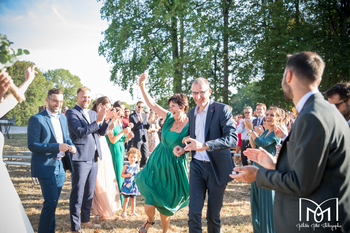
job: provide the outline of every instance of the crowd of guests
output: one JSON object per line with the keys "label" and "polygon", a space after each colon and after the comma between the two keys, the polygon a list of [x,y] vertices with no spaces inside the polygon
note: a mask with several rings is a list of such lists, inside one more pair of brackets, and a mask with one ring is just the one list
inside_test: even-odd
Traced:
{"label": "crowd of guests", "polygon": [[[99,224],[90,221],[91,213],[100,221],[116,221],[116,211],[122,209],[122,218],[127,217],[127,205],[131,203],[131,216],[139,216],[135,211],[136,197],[141,194],[145,198],[144,211],[148,218],[138,231],[146,233],[154,223],[156,210],[160,213],[162,232],[167,232],[170,226],[171,216],[189,204],[189,232],[202,232],[202,209],[207,199],[207,232],[220,232],[221,226],[220,215],[226,186],[232,179],[251,183],[250,197],[253,232],[296,232],[298,228],[290,227],[296,224],[298,198],[309,197],[319,203],[334,196],[339,199],[340,220],[332,221],[334,231],[347,232],[350,228],[349,199],[350,189],[345,182],[350,181],[350,169],[349,128],[343,126],[347,123],[350,127],[350,83],[337,84],[325,93],[329,104],[317,90],[324,67],[322,59],[315,53],[303,52],[289,57],[281,85],[287,100],[294,101],[293,113],[274,106],[267,107],[262,103],[256,103],[254,111],[251,106],[246,106],[241,114],[233,116],[230,106],[210,100],[211,91],[209,83],[204,77],[195,79],[191,87],[191,95],[197,106],[190,111],[187,98],[184,94],[176,94],[168,99],[169,111],[158,105],[150,96],[145,88],[146,74],[140,75],[139,86],[145,102],[139,100],[134,111],[125,107],[121,101],[112,102],[105,96],[98,98],[90,110],[91,90],[84,86],[77,89],[77,103],[73,108],[61,110],[64,102],[64,94],[61,89],[50,89],[46,98],[46,108],[30,118],[28,125],[28,147],[32,152],[32,176],[38,178],[44,200],[39,222],[38,232],[55,232],[55,212],[67,170],[71,171],[72,184],[69,207],[72,232],[83,232],[82,228],[102,228]],[[1,74],[2,89],[6,89],[10,79]],[[290,209],[296,216],[289,217],[284,213]],[[188,172],[189,153],[191,157],[189,177]],[[332,185],[332,194],[326,191]],[[309,65],[313,68],[304,73]],[[33,79],[33,71],[28,79]],[[150,110],[144,111],[146,104]],[[332,121],[325,124],[326,118]],[[317,178],[310,179],[315,173]],[[299,142],[301,134],[304,140]]]}

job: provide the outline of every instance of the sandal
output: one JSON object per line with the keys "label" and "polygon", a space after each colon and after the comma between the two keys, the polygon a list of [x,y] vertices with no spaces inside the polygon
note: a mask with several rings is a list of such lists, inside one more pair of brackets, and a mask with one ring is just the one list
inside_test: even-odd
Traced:
{"label": "sandal", "polygon": [[148,223],[151,227],[152,224],[153,226],[155,222],[153,221],[154,222],[149,222],[147,219],[147,221],[144,225],[144,226],[140,228],[139,233],[147,233],[147,230],[145,228],[147,225]]}

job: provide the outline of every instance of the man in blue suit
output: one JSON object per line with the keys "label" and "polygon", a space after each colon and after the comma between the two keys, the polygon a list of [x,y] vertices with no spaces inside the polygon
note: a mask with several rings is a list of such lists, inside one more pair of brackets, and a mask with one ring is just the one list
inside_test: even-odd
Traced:
{"label": "man in blue suit", "polygon": [[66,159],[70,157],[64,157],[67,151],[75,153],[76,149],[73,144],[69,136],[66,116],[59,113],[63,102],[63,93],[61,89],[50,89],[46,98],[47,108],[43,111],[33,116],[29,119],[27,137],[28,135],[28,147],[31,152],[32,150],[31,169],[31,175],[38,178],[41,188],[44,201],[39,223],[38,232],[55,232],[55,212],[60,194],[65,180],[65,170],[62,162],[62,158]]}
{"label": "man in blue suit", "polygon": [[67,110],[66,115],[68,123],[69,132],[73,142],[76,146],[76,153],[72,155],[73,170],[72,177],[72,187],[70,199],[70,208],[71,230],[75,232],[81,232],[81,227],[92,228],[97,228],[101,226],[90,222],[90,213],[95,186],[98,167],[98,158],[102,159],[102,155],[100,145],[99,136],[105,136],[108,126],[105,116],[107,110],[103,108],[97,113],[88,109],[91,102],[91,90],[84,86],[78,89],[77,94],[77,104],[74,108]]}
{"label": "man in blue suit", "polygon": [[209,86],[209,82],[203,78],[197,78],[192,84],[192,96],[197,106],[189,112],[189,133],[190,137],[185,140],[188,145],[183,148],[179,146],[174,148],[174,153],[177,157],[186,151],[191,151],[192,155],[192,160],[190,164],[190,192],[189,215],[189,233],[202,232],[202,222],[201,224],[202,210],[206,195],[208,189],[208,200],[207,223],[208,233],[219,233],[221,228],[220,217],[220,212],[223,202],[223,198],[227,183],[233,179],[227,177],[227,173],[232,171],[234,165],[232,157],[229,149],[236,146],[238,138],[235,132],[236,131],[229,106],[224,104],[215,102],[210,99],[211,90]]}

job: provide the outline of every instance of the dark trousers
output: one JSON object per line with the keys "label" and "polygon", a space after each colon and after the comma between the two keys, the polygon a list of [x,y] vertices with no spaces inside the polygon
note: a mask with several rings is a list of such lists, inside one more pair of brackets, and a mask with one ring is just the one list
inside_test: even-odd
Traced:
{"label": "dark trousers", "polygon": [[133,144],[132,146],[137,148],[141,153],[140,168],[142,168],[146,165],[149,155],[149,151],[147,139],[146,141],[143,135],[143,140],[137,142],[133,141],[132,144]]}
{"label": "dark trousers", "polygon": [[242,140],[241,149],[241,156],[242,164],[243,166],[247,166],[248,165],[247,156],[244,155],[243,152],[244,151],[248,148],[251,148],[249,141],[247,142],[246,142]]}
{"label": "dark trousers", "polygon": [[98,163],[96,158],[90,161],[73,161],[73,165],[74,171],[71,176],[72,180],[72,188],[70,198],[70,209],[71,231],[77,231],[81,229],[81,222],[90,222],[90,214],[94,192],[95,187],[98,168]]}
{"label": "dark trousers", "polygon": [[38,229],[38,233],[45,233],[49,232],[51,233],[55,233],[55,212],[60,194],[65,180],[65,171],[63,167],[62,160],[57,160],[55,170],[53,175],[49,178],[38,178],[41,188],[42,193],[44,200],[43,206],[40,217]]}
{"label": "dark trousers", "polygon": [[208,200],[207,217],[206,215],[207,223],[207,233],[219,233],[221,225],[220,218],[220,211],[222,207],[223,201],[224,192],[227,184],[219,185],[216,180],[212,167],[211,163],[206,163],[192,158],[190,165],[190,191],[189,216],[188,225],[189,223],[189,233],[197,233],[202,232],[202,225],[201,221],[202,215],[202,211],[204,203],[206,196],[206,192],[208,189]]}

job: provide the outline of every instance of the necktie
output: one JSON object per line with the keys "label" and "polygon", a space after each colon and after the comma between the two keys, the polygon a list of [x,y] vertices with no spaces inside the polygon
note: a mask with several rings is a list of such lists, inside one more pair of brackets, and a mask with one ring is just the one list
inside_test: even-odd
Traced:
{"label": "necktie", "polygon": [[138,114],[140,122],[142,123],[142,118],[141,114]]}

